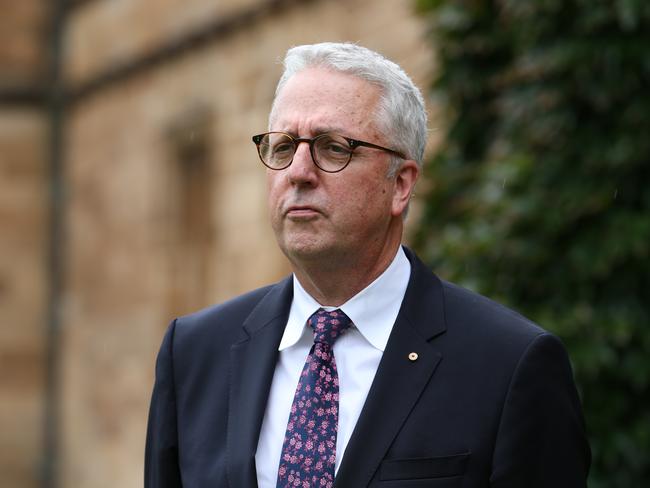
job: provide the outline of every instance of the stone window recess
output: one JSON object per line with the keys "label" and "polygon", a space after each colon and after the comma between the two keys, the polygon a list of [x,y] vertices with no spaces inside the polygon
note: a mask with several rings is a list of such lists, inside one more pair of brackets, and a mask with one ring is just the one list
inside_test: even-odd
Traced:
{"label": "stone window recess", "polygon": [[173,120],[166,133],[168,153],[166,205],[168,209],[166,221],[168,250],[167,256],[169,273],[168,286],[168,305],[170,316],[177,316],[206,306],[208,302],[209,272],[213,244],[212,231],[212,216],[210,200],[212,189],[213,137],[211,112],[201,105],[190,109]]}

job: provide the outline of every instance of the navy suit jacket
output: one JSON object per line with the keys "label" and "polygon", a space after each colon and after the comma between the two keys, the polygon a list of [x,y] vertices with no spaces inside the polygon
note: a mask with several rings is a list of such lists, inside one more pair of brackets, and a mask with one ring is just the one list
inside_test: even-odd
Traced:
{"label": "navy suit jacket", "polygon": [[[413,268],[406,294],[373,383],[335,479],[335,487],[431,488],[572,488],[585,487],[591,457],[568,356],[559,340],[518,314],[490,300],[437,278],[409,249],[405,250]],[[156,364],[156,377],[149,417],[145,466],[146,488],[256,488],[255,452],[278,353],[278,346],[285,327],[292,298],[291,277],[280,282],[174,321],[165,335]],[[419,354],[416,361],[408,360],[411,352]]]}

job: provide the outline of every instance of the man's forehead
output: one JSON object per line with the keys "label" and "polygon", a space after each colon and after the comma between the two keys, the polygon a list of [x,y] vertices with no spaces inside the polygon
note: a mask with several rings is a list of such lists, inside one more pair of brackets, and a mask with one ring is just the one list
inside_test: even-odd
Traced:
{"label": "man's forehead", "polygon": [[380,96],[379,88],[364,80],[352,75],[321,68],[308,68],[295,74],[287,80],[274,102],[270,118],[270,122],[274,130],[294,130],[293,126],[296,122],[309,123],[311,132],[317,133],[345,131],[350,123],[366,125],[370,120]]}
{"label": "man's forehead", "polygon": [[270,123],[271,130],[284,132],[296,137],[314,137],[319,134],[336,133],[358,139],[369,132],[373,135],[377,132],[374,115],[368,111],[326,111],[310,110],[306,108],[298,107],[286,111],[280,106],[276,113],[271,116]]}
{"label": "man's forehead", "polygon": [[308,97],[331,97],[351,100],[363,95],[375,96],[379,94],[380,90],[378,86],[372,84],[368,81],[352,74],[335,71],[331,69],[316,66],[306,68],[292,75],[284,84],[277,95],[277,102],[281,102],[285,98]]}

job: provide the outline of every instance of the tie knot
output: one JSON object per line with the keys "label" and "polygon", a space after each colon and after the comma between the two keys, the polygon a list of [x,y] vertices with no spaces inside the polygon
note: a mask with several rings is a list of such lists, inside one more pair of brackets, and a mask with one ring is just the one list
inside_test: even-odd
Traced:
{"label": "tie knot", "polygon": [[314,342],[327,344],[331,347],[338,337],[349,328],[351,324],[351,320],[344,312],[339,309],[328,311],[320,309],[309,318],[308,322],[314,332]]}

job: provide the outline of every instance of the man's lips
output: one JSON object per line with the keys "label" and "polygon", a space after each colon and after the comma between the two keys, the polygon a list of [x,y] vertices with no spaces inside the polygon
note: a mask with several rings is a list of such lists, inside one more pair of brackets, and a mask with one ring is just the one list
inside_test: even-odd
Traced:
{"label": "man's lips", "polygon": [[306,219],[310,219],[315,217],[322,213],[320,211],[318,208],[306,205],[294,205],[287,208],[285,214],[288,218],[297,220]]}

